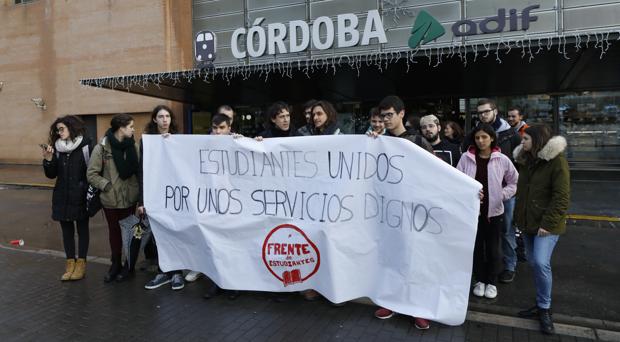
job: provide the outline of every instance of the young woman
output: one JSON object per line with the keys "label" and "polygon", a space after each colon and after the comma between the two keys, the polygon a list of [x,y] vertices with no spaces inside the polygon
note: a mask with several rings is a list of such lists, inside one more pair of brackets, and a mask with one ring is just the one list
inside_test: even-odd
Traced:
{"label": "young woman", "polygon": [[311,131],[311,135],[336,135],[341,134],[340,130],[337,125],[337,113],[335,109],[331,103],[325,100],[321,100],[314,103],[312,107],[312,118],[314,126]]}
{"label": "young woman", "polygon": [[447,121],[444,128],[443,132],[446,139],[450,142],[456,144],[460,146],[463,142],[464,134],[463,130],[457,122],[451,121]]}
{"label": "young woman", "polygon": [[[82,279],[85,275],[86,269],[86,260],[89,244],[89,217],[86,210],[86,193],[88,186],[86,177],[87,161],[92,151],[92,145],[90,139],[86,136],[84,123],[76,116],[68,115],[55,120],[50,128],[48,144],[43,151],[43,167],[46,176],[51,179],[56,178],[56,183],[53,191],[52,202],[52,217],[54,221],[59,221],[62,229],[63,243],[66,256],[66,265],[65,272],[61,277],[61,281],[76,280]],[[78,235],[78,254],[76,260],[74,235],[76,227]]]}
{"label": "young woman", "polygon": [[570,196],[570,177],[568,165],[563,153],[567,145],[566,140],[560,136],[553,137],[549,128],[544,125],[533,125],[525,129],[521,145],[515,149],[514,154],[520,170],[520,175],[517,188],[515,214],[515,223],[524,233],[523,237],[527,258],[534,271],[534,278],[536,289],[536,305],[518,313],[522,317],[539,317],[541,330],[546,334],[554,334],[554,328],[551,316],[551,298],[552,282],[551,257],[559,236],[565,232],[566,226],[566,217]]}
{"label": "young woman", "polygon": [[139,152],[134,140],[134,119],[128,114],[116,114],[111,121],[111,128],[107,130],[105,136],[94,149],[87,172],[88,181],[94,186],[101,190],[100,198],[108,225],[112,264],[104,278],[104,282],[109,282],[113,280],[122,281],[131,275],[129,265],[121,266],[122,248],[121,228],[118,222],[134,213],[139,195],[138,173],[140,165],[138,156]]}
{"label": "young woman", "polygon": [[498,295],[496,285],[499,272],[502,267],[501,238],[503,219],[503,201],[513,197],[516,191],[518,174],[512,162],[501,151],[497,145],[497,136],[493,127],[487,124],[482,124],[474,129],[471,134],[471,139],[475,142],[475,146],[470,146],[467,152],[463,154],[457,166],[458,169],[482,184],[480,212],[474,250],[474,276],[477,282],[474,286],[473,294],[479,297],[494,298]]}
{"label": "young woman", "polygon": [[[152,110],[151,119],[147,125],[144,132],[146,134],[159,134],[166,137],[170,134],[177,134],[177,126],[174,114],[170,108],[164,105],[158,105]],[[171,282],[171,290],[181,290],[185,286],[183,278],[182,270],[176,270],[164,273],[158,266],[158,272],[156,276],[144,286],[146,290],[155,289]],[[143,169],[142,165],[143,157],[143,146],[141,140],[140,147],[140,158],[141,162],[139,178],[140,188],[140,193],[139,202],[137,210],[138,215],[144,215],[146,211],[143,205]],[[152,256],[156,261],[156,255],[155,238],[153,237],[150,241],[155,252]]]}

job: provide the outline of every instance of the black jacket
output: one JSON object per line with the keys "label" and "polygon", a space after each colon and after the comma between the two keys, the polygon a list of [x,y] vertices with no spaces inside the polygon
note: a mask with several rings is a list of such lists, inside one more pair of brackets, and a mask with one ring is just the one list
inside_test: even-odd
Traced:
{"label": "black jacket", "polygon": [[298,136],[299,135],[296,129],[292,126],[290,126],[288,131],[283,131],[274,126],[266,129],[258,135],[263,137],[264,138],[286,137]]}
{"label": "black jacket", "polygon": [[[415,130],[411,129],[404,132],[398,136],[397,137],[403,138],[409,140],[417,145],[422,148],[433,154],[434,154],[433,148],[431,144],[425,139],[421,136],[417,134]],[[396,136],[392,134],[391,134],[388,129],[385,134],[387,136]]]}
{"label": "black jacket", "polygon": [[88,186],[88,182],[86,176],[87,165],[82,150],[84,146],[89,146],[89,156],[91,155],[93,148],[91,141],[88,137],[84,137],[82,143],[70,153],[54,153],[51,161],[43,160],[43,166],[46,177],[52,179],[56,178],[56,182],[53,190],[52,203],[52,219],[56,221],[73,221],[88,218],[86,210],[86,193]]}

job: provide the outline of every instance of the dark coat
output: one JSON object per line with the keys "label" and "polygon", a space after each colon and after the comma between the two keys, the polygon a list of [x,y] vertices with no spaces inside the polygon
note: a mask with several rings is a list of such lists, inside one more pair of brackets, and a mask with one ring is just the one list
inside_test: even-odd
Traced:
{"label": "dark coat", "polygon": [[84,136],[82,143],[70,153],[54,153],[51,161],[43,160],[43,166],[46,177],[52,179],[56,178],[56,182],[53,190],[52,201],[52,219],[56,221],[74,221],[88,218],[86,207],[86,193],[88,186],[88,182],[86,176],[87,165],[82,150],[83,146],[89,146],[89,156],[92,153],[93,147],[89,138]]}
{"label": "dark coat", "polygon": [[[568,164],[563,152],[566,147],[566,141],[563,137],[557,136],[550,139],[538,154],[538,158],[529,163],[518,160],[519,171],[514,216],[516,225],[523,231],[530,234],[536,234],[539,228],[543,228],[553,234],[559,235],[565,232],[566,226],[566,218],[570,197],[570,176]],[[521,150],[521,146],[515,150],[515,157]]]}
{"label": "dark coat", "polygon": [[270,126],[270,127],[266,129],[258,135],[264,138],[285,137],[299,136],[300,135],[296,129],[292,126],[290,126],[288,131],[283,131],[279,129],[275,126]]}

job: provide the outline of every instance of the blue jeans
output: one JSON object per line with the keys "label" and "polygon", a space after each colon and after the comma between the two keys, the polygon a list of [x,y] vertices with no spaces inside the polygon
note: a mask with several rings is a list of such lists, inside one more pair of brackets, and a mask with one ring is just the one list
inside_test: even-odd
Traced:
{"label": "blue jeans", "polygon": [[513,215],[516,199],[517,198],[513,197],[503,202],[504,208],[504,224],[502,228],[502,245],[504,269],[510,271],[514,272],[517,264],[517,255],[516,250],[517,246],[515,229],[513,225]]}
{"label": "blue jeans", "polygon": [[524,243],[529,262],[533,270],[536,289],[536,300],[538,308],[549,309],[551,306],[552,277],[551,262],[551,257],[555,246],[559,238],[559,235],[549,235],[544,237],[540,237],[536,235],[528,234],[523,234]]}

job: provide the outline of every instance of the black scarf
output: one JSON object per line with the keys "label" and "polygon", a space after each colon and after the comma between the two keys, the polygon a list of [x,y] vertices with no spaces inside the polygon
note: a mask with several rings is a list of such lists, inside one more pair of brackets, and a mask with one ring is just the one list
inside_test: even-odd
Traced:
{"label": "black scarf", "polygon": [[107,140],[109,141],[112,151],[113,159],[118,172],[121,179],[126,180],[138,172],[139,164],[137,154],[135,148],[135,142],[133,138],[125,138],[121,143],[116,139],[111,129],[109,129],[106,133]]}

